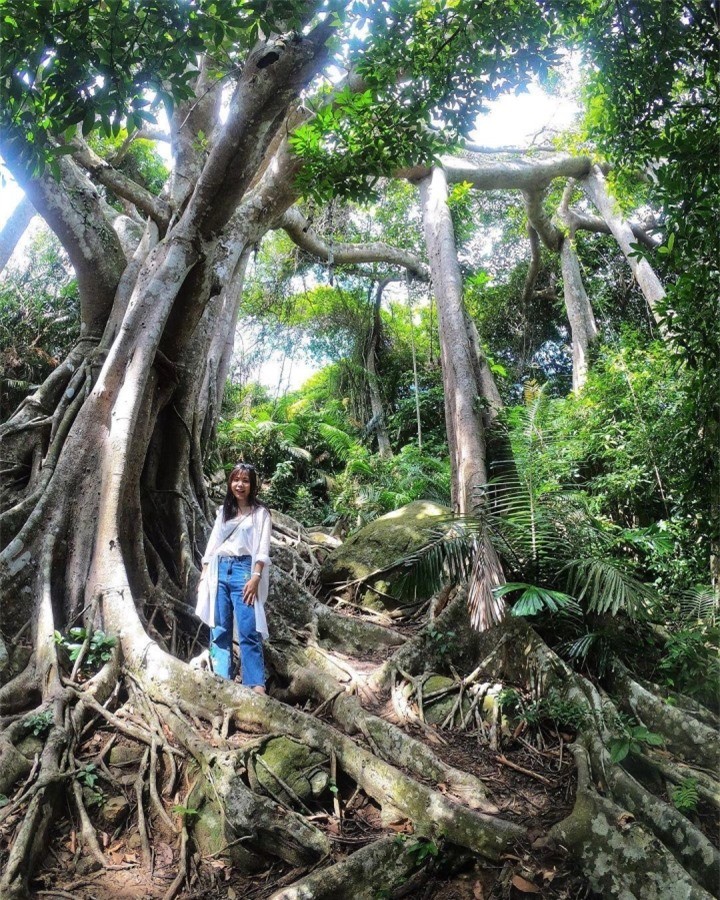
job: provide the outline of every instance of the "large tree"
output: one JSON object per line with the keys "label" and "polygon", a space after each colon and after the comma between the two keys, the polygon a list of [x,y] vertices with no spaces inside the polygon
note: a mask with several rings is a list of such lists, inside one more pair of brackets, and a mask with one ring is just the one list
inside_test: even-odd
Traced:
{"label": "large tree", "polygon": [[[428,164],[473,122],[484,100],[552,63],[555,22],[547,8],[533,2],[352,4],[293,3],[238,6],[230,2],[38,1],[3,4],[0,154],[36,209],[59,237],[78,276],[81,334],[68,356],[3,425],[2,631],[10,639],[29,627],[33,654],[25,660],[12,640],[2,644],[3,786],[7,791],[29,768],[16,749],[29,711],[52,717],[32,783],[3,814],[18,828],[5,856],[0,894],[21,897],[46,843],[66,780],[87,850],[102,859],[74,772],[74,754],[90,716],[100,716],[148,747],[147,784],[139,774],[138,797],[160,807],[156,781],[159,755],[169,766],[180,748],[196,762],[232,828],[263,852],[303,864],[328,855],[328,837],[300,814],[279,814],[275,804],[253,793],[235,773],[246,751],[211,746],[197,721],[283,733],[321,750],[378,803],[398,810],[423,834],[439,825],[447,841],[495,859],[523,833],[517,826],[483,811],[493,811],[480,781],[441,762],[434,754],[337,692],[311,652],[292,639],[293,627],[333,636],[346,648],[395,646],[402,640],[379,625],[343,623],[277,571],[276,628],[293,649],[270,659],[290,683],[289,698],[326,701],[343,733],[270,698],[259,698],[187,667],[195,629],[190,613],[197,576],[196,562],[211,511],[202,471],[203,449],[218,413],[247,259],[266,231],[279,225],[300,194],[367,196],[375,179],[403,170],[415,179],[434,179]],[[493,654],[498,677],[559,684],[598,718],[577,750],[583,793],[573,817],[559,831],[563,843],[580,847],[586,868],[598,885],[639,884],[638,846],[654,854],[652,864],[667,882],[686,885],[687,896],[708,896],[716,858],[700,832],[638,785],[628,806],[644,823],[614,869],[601,870],[615,839],[621,809],[613,801],[631,792],[624,769],[607,776],[607,798],[593,788],[608,762],[602,695],[561,665],[532,633],[521,632],[526,653]],[[86,140],[95,130],[153,132],[166,115],[173,163],[168,182],[159,194],[122,171],[122,152],[105,159]],[[710,767],[715,760],[708,724],[677,708],[659,729],[678,750]],[[542,185],[556,174],[590,176],[586,159],[511,166],[495,186]],[[401,854],[391,842],[379,842],[357,858],[355,878],[380,884]],[[113,653],[96,675],[81,684],[78,675],[100,628],[118,640]],[[618,688],[642,717],[661,717],[662,703],[625,673]],[[87,631],[71,674],[64,670],[55,636],[82,621]],[[443,268],[432,272],[439,298],[447,289],[457,312],[459,286]],[[446,162],[445,171],[482,186],[482,167]],[[131,723],[111,710],[130,696],[136,712]],[[429,775],[448,786],[454,800],[414,778]],[[452,368],[455,329],[445,336],[444,361]],[[476,414],[470,426],[458,416],[457,426],[483,438]],[[387,248],[375,248],[364,257],[393,261]],[[651,829],[661,817],[661,844],[652,847]],[[372,753],[346,735],[367,734]],[[413,668],[413,647],[397,663]],[[325,884],[346,878],[332,869]],[[463,618],[461,601],[449,613]],[[462,315],[452,327],[468,330]]]}

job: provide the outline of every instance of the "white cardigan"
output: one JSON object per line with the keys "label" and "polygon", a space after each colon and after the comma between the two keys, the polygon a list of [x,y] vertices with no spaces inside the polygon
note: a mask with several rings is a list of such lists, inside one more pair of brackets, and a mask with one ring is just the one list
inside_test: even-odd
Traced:
{"label": "white cardigan", "polygon": [[200,580],[196,613],[201,620],[210,627],[215,626],[215,610],[218,581],[218,549],[223,546],[223,555],[233,555],[232,550],[242,550],[250,535],[250,552],[253,570],[256,562],[263,562],[263,566],[256,600],[254,606],[257,631],[265,638],[269,637],[264,606],[269,587],[270,541],[272,526],[270,513],[265,507],[255,506],[251,515],[252,529],[238,528],[240,516],[223,522],[223,506],[218,511],[203,560],[208,566]]}

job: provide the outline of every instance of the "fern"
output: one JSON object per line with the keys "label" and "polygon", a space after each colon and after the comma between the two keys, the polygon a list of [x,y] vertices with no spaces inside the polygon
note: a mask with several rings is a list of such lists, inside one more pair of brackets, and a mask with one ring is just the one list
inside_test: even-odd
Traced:
{"label": "fern", "polygon": [[682,780],[680,784],[673,789],[671,793],[671,798],[674,805],[681,813],[695,812],[699,801],[698,782],[696,778],[688,777]]}
{"label": "fern", "polygon": [[349,460],[354,453],[362,449],[360,444],[350,435],[341,429],[324,422],[318,424],[318,431],[336,455],[344,461]]}

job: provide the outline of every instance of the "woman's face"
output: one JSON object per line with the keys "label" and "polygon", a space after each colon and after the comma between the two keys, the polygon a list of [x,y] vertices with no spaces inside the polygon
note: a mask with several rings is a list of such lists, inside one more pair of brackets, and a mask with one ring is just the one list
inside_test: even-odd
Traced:
{"label": "woman's face", "polygon": [[230,487],[233,495],[240,505],[246,505],[249,501],[251,490],[250,474],[246,471],[240,470],[231,475]]}

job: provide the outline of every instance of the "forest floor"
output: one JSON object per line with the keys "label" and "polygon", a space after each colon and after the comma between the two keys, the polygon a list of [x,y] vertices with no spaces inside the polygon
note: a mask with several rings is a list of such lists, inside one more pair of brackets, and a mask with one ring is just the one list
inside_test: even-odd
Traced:
{"label": "forest floor", "polygon": [[[321,800],[308,802],[309,819],[329,836],[335,861],[384,835],[397,835],[420,860],[429,853],[434,858],[417,882],[408,882],[406,896],[455,900],[505,900],[533,895],[551,900],[581,900],[592,896],[583,878],[569,868],[567,857],[548,845],[544,837],[550,827],[568,815],[575,798],[576,776],[573,758],[567,746],[575,736],[542,726],[529,731],[522,726],[501,738],[499,748],[492,750],[484,734],[419,724],[400,724],[388,696],[366,694],[360,689],[359,697],[369,711],[397,723],[410,735],[429,744],[442,760],[481,779],[501,816],[522,825],[527,831],[527,841],[512,848],[498,864],[491,865],[468,853],[449,855],[434,846],[415,842],[409,821],[382,822],[379,807],[351,783],[338,777],[336,800],[327,793]],[[32,884],[33,898],[72,898],[76,900],[118,900],[165,897],[179,869],[180,839],[154,811],[148,823],[152,856],[150,868],[145,863],[137,817],[137,778],[144,747],[108,729],[95,731],[84,746],[81,760],[90,775],[85,780],[86,803],[109,866],[104,868],[83,850],[72,815],[61,816],[43,867]],[[259,871],[249,874],[240,872],[225,858],[203,858],[191,846],[187,880],[176,897],[262,900],[311,871],[268,859]],[[164,805],[180,831],[179,798],[186,796],[193,777],[186,771],[179,775],[186,784],[172,786]],[[238,732],[223,735],[206,726],[203,734],[211,745],[237,747],[256,739],[258,735]],[[347,665],[364,676],[370,675],[381,658],[344,659]],[[330,724],[320,708],[315,713]],[[397,888],[390,896],[404,896]]]}

